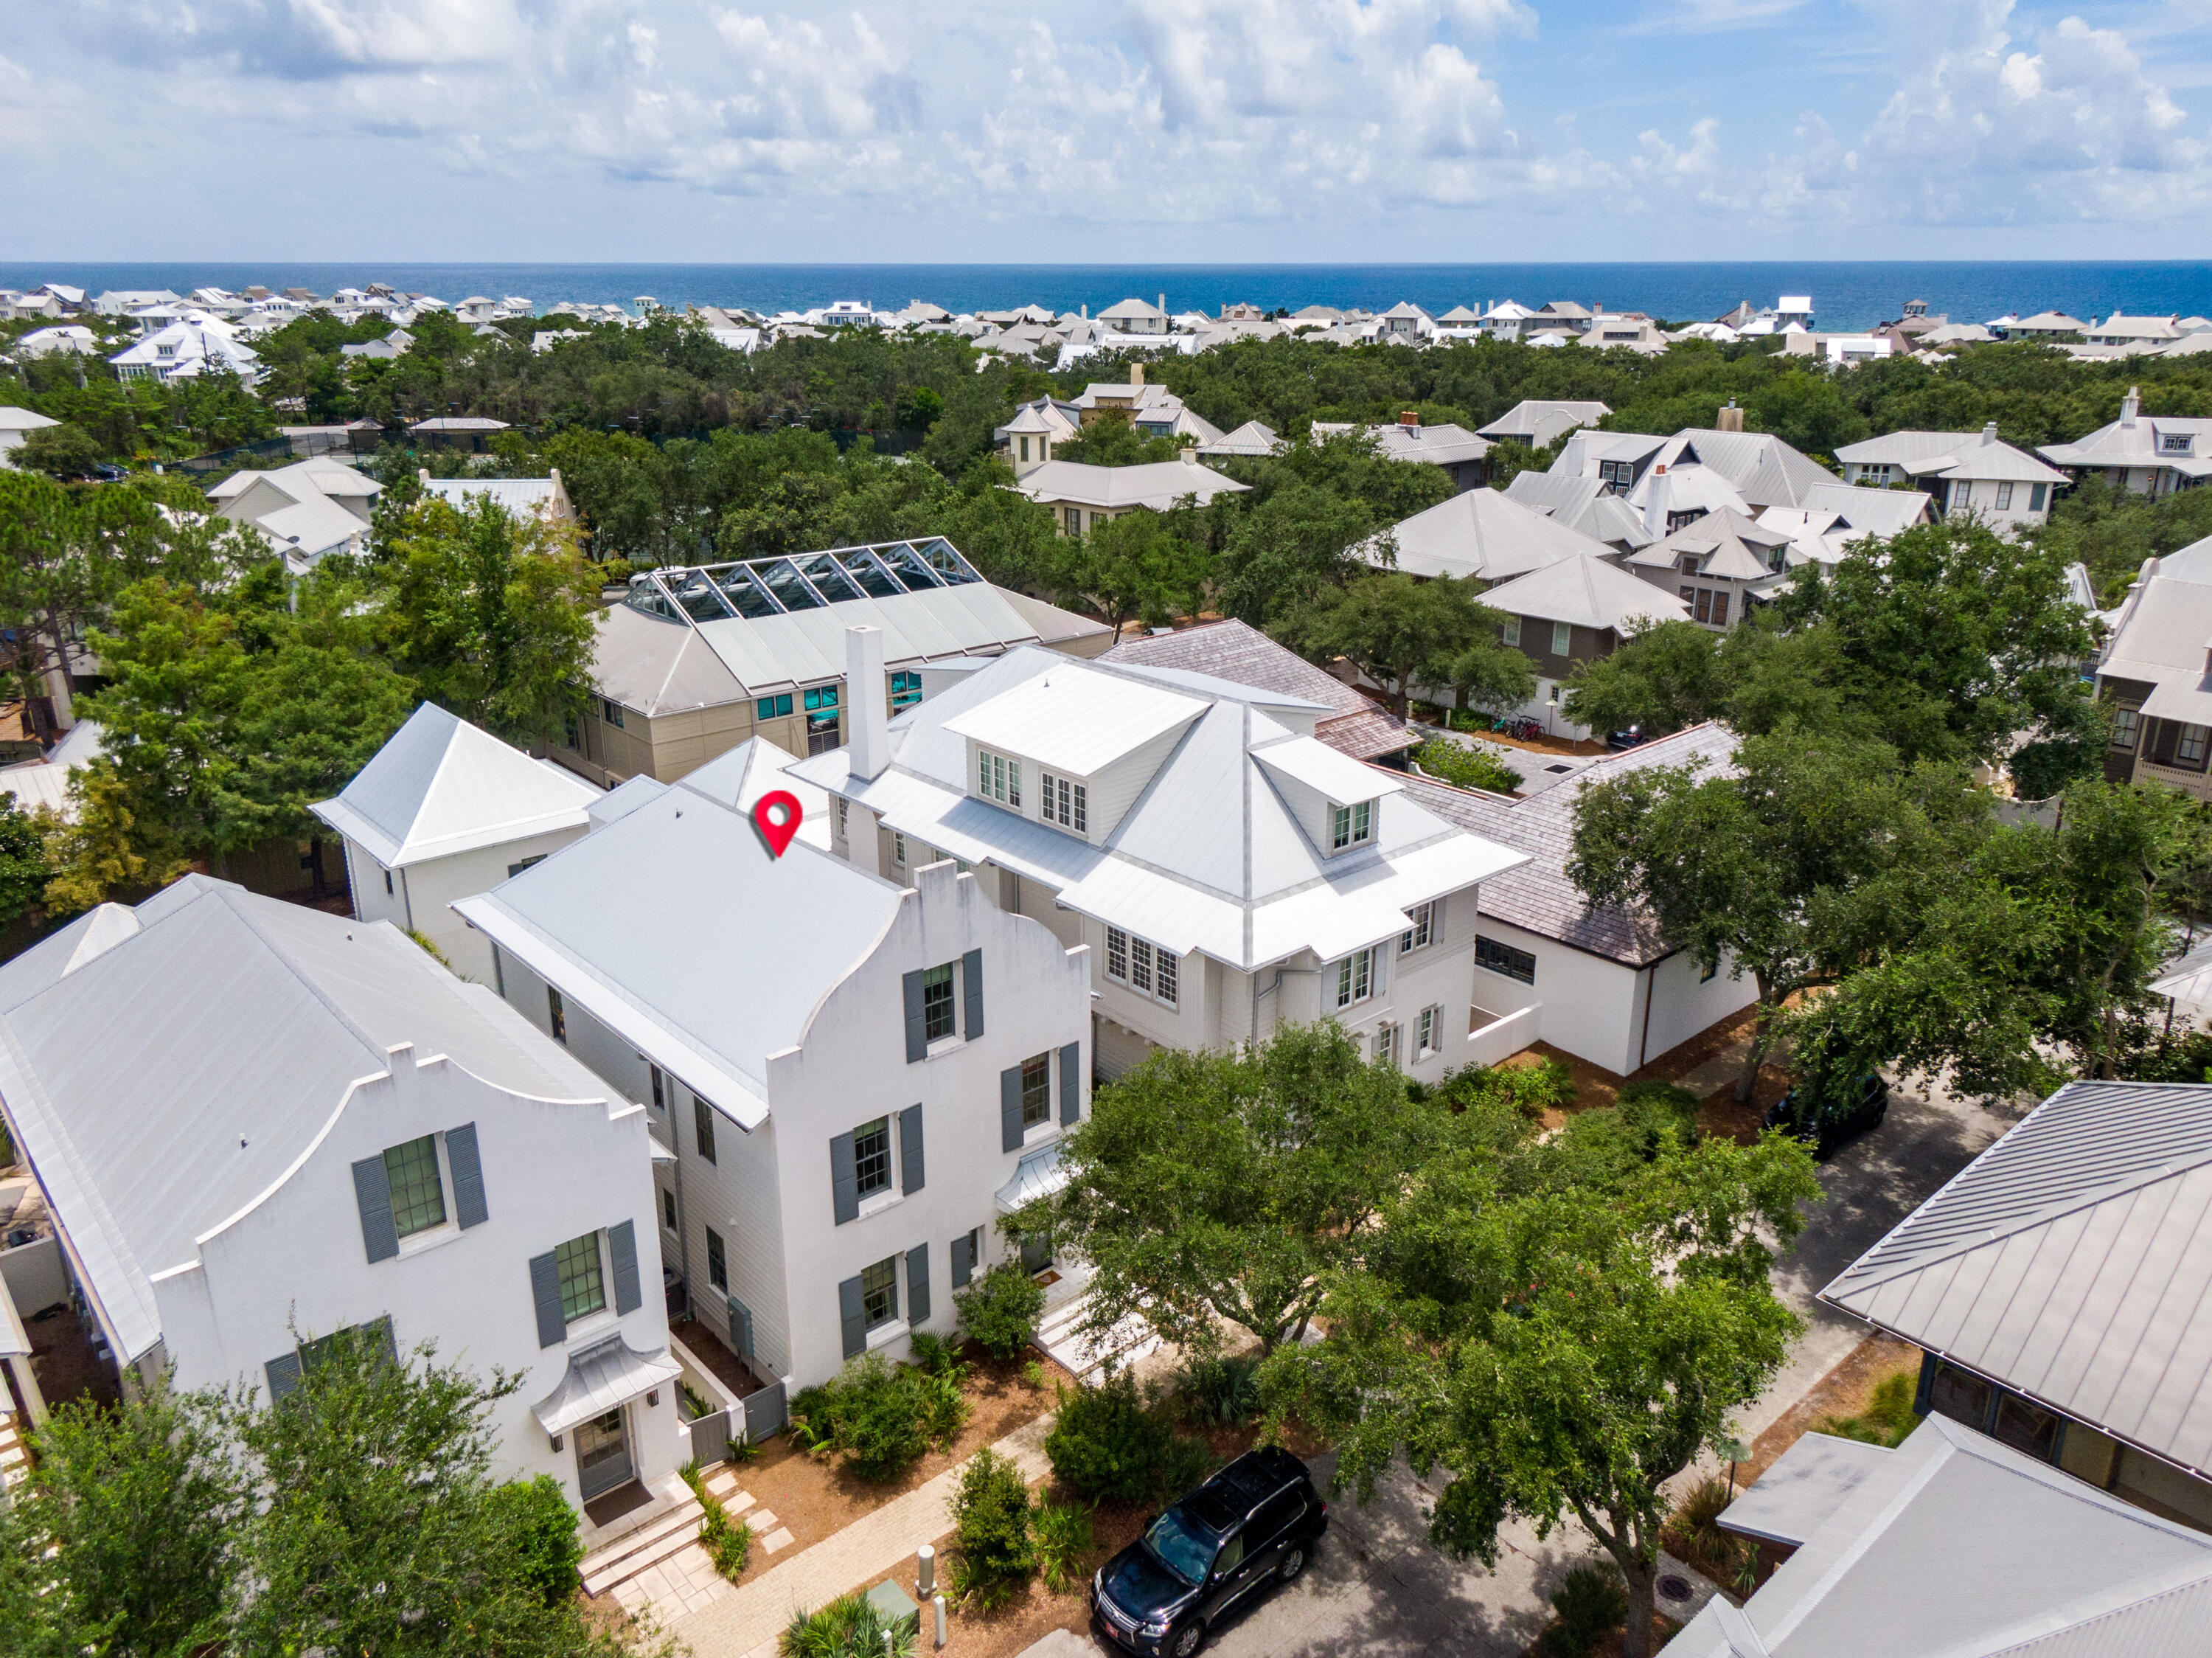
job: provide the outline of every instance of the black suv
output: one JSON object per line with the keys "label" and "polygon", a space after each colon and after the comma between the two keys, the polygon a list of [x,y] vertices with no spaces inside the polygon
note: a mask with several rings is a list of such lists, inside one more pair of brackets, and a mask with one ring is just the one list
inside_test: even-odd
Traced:
{"label": "black suv", "polygon": [[1280,1448],[1264,1448],[1241,1456],[1152,1521],[1139,1539],[1118,1553],[1095,1576],[1091,1599],[1095,1620],[1117,1645],[1150,1658],[1191,1658],[1203,1648],[1212,1624],[1267,1584],[1292,1581],[1303,1571],[1313,1545],[1327,1528],[1327,1509],[1300,1459]]}
{"label": "black suv", "polygon": [[1885,1119],[1889,1100],[1889,1087],[1879,1074],[1871,1072],[1854,1079],[1844,1092],[1844,1097],[1822,1112],[1812,1106],[1806,1093],[1793,1088],[1765,1114],[1764,1127],[1781,1130],[1804,1143],[1816,1161],[1825,1161],[1850,1140],[1879,1125]]}

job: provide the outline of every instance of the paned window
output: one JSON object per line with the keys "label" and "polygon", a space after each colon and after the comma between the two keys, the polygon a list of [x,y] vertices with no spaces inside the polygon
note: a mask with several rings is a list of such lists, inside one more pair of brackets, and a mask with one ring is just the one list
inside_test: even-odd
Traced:
{"label": "paned window", "polygon": [[1109,978],[1120,982],[1126,982],[1128,975],[1128,936],[1119,929],[1108,928],[1107,932],[1107,972]]}
{"label": "paned window", "polygon": [[1021,1103],[1023,1128],[1026,1129],[1050,1120],[1050,1056],[1047,1052],[1024,1060],[1021,1070]]}
{"label": "paned window", "polygon": [[757,699],[757,720],[763,721],[792,714],[793,710],[793,698],[788,692],[781,695]]}
{"label": "paned window", "polygon": [[2205,761],[2209,737],[2212,739],[2212,728],[2203,725],[2184,723],[2179,726],[2177,736],[2175,753],[2177,765],[2202,767]]}
{"label": "paned window", "polygon": [[1531,985],[1535,983],[1535,960],[1532,954],[1478,935],[1475,948],[1475,960],[1477,966]]}
{"label": "paned window", "polygon": [[2131,752],[2136,748],[2140,738],[2142,717],[2139,709],[2119,707],[2113,710],[2111,744],[2113,748]]}
{"label": "paned window", "polygon": [[2000,511],[2008,510],[2011,507],[2014,485],[2009,481],[2000,481],[1996,486],[1996,509]]}
{"label": "paned window", "polygon": [[603,1310],[606,1304],[598,1234],[595,1231],[561,1244],[556,1252],[563,1319],[571,1322]]}
{"label": "paned window", "polygon": [[443,1223],[447,1217],[434,1136],[427,1136],[387,1149],[384,1155],[396,1233],[401,1238]]}
{"label": "paned window", "polygon": [[728,1288],[726,1247],[722,1235],[708,1228],[706,1232],[708,1280],[711,1287],[726,1292]]}
{"label": "paned window", "polygon": [[1413,906],[1408,912],[1413,923],[1401,936],[1400,954],[1407,954],[1425,948],[1431,942],[1434,903],[1431,901]]}
{"label": "paned window", "polygon": [[854,1130],[854,1167],[858,1195],[864,1199],[879,1192],[888,1191],[891,1185],[891,1137],[890,1119],[885,1115]]}
{"label": "paned window", "polygon": [[605,722],[617,728],[624,728],[624,710],[621,705],[609,699],[602,699],[602,711]]}
{"label": "paned window", "polygon": [[1571,624],[1554,622],[1552,631],[1551,655],[1566,658],[1571,655],[1572,631]]}
{"label": "paned window", "polygon": [[712,1111],[708,1103],[694,1094],[695,1119],[695,1141],[698,1155],[709,1164],[716,1162],[715,1136]]}
{"label": "paned window", "polygon": [[1080,833],[1087,833],[1087,793],[1086,785],[1047,773],[1040,773],[1040,816],[1046,821],[1054,822]]}
{"label": "paned window", "polygon": [[809,713],[833,711],[839,708],[839,687],[834,685],[806,690],[804,693],[804,706]]}
{"label": "paned window", "polygon": [[2191,435],[2185,434],[2161,433],[2161,453],[2168,454],[2189,454],[2191,446]]}
{"label": "paned window", "polygon": [[861,1281],[864,1324],[870,1331],[894,1321],[897,1316],[896,1260],[894,1255],[862,1270]]}
{"label": "paned window", "polygon": [[933,1042],[955,1034],[953,965],[947,963],[925,970],[922,983],[925,1042]]}
{"label": "paned window", "polygon": [[1416,1040],[1416,1058],[1425,1057],[1437,1051],[1439,1031],[1438,1009],[1432,1006],[1422,1009],[1418,1016]]}
{"label": "paned window", "polygon": [[914,704],[923,698],[920,673],[910,671],[896,671],[890,675],[891,705],[894,711]]}
{"label": "paned window", "polygon": [[1521,642],[1521,618],[1508,614],[1501,625],[1500,632],[1503,643],[1510,647],[1518,647]]}
{"label": "paned window", "polygon": [[900,866],[903,866],[908,862],[906,838],[902,832],[895,832],[893,836],[894,863]]}
{"label": "paned window", "polygon": [[1139,937],[1131,941],[1130,983],[1134,989],[1148,991],[1152,989],[1152,948],[1149,942]]}
{"label": "paned window", "polygon": [[1373,953],[1372,948],[1358,951],[1341,960],[1338,966],[1335,1005],[1340,1009],[1348,1007],[1368,998],[1372,994]]}
{"label": "paned window", "polygon": [[1952,511],[1963,511],[1972,507],[1973,497],[1973,485],[1970,480],[1961,480],[1954,485],[1950,493],[1949,505]]}
{"label": "paned window", "polygon": [[1397,1064],[1399,1057],[1398,1047],[1399,1031],[1395,1025],[1386,1022],[1376,1027],[1374,1034],[1374,1058],[1379,1064]]}
{"label": "paned window", "polygon": [[1340,850],[1367,841],[1370,838],[1372,826],[1372,802],[1363,802],[1332,808],[1332,850]]}
{"label": "paned window", "polygon": [[1156,950],[1155,970],[1155,994],[1158,999],[1170,1006],[1176,1006],[1179,1000],[1179,960],[1171,953],[1163,948]]}
{"label": "paned window", "polygon": [[549,1022],[550,1032],[556,1039],[566,1043],[567,1033],[564,1001],[557,989],[549,986],[547,991]]}
{"label": "paned window", "polygon": [[1152,996],[1172,1008],[1179,1003],[1179,959],[1173,951],[1109,926],[1106,930],[1106,972],[1109,978]]}
{"label": "paned window", "polygon": [[1718,591],[1712,595],[1712,624],[1717,626],[1726,626],[1729,622],[1730,594],[1724,591]]}
{"label": "paned window", "polygon": [[1021,762],[978,750],[978,791],[982,796],[1000,802],[1018,809],[1022,805]]}
{"label": "paned window", "polygon": [[836,816],[836,832],[841,839],[848,836],[848,822],[849,802],[841,799],[837,802]]}

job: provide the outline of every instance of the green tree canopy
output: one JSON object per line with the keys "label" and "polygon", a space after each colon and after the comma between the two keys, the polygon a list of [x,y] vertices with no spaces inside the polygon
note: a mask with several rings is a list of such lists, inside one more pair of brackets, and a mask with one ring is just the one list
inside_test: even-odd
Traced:
{"label": "green tree canopy", "polygon": [[1180,537],[1168,516],[1139,507],[1099,524],[1081,537],[1064,539],[1056,559],[1055,586],[1098,611],[1115,627],[1115,636],[1132,619],[1162,625],[1195,610],[1213,565],[1205,551]]}
{"label": "green tree canopy", "polygon": [[1473,582],[1446,579],[1423,582],[1407,575],[1376,573],[1326,589],[1282,624],[1286,636],[1304,654],[1322,663],[1340,655],[1382,686],[1396,712],[1405,717],[1416,678],[1433,684],[1451,681],[1462,666],[1486,704],[1516,705],[1534,693],[1534,666],[1519,652],[1498,643],[1504,616],[1481,604]]}

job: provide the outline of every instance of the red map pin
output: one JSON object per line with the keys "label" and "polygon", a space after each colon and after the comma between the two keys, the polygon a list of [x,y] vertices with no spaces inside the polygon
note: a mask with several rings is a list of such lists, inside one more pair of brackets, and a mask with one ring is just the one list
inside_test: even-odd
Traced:
{"label": "red map pin", "polygon": [[798,831],[804,813],[800,802],[791,792],[777,789],[760,797],[751,813],[757,827],[774,856],[781,857]]}

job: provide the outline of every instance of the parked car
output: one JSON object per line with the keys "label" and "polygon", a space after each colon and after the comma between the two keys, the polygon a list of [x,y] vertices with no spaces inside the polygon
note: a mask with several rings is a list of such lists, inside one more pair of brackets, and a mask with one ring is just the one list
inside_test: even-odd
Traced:
{"label": "parked car", "polygon": [[1279,1448],[1264,1448],[1242,1455],[1150,1522],[1139,1539],[1115,1556],[1095,1575],[1091,1597],[1094,1620],[1116,1645],[1147,1658],[1194,1658],[1221,1618],[1267,1585],[1291,1582],[1300,1575],[1327,1524],[1327,1510],[1301,1459]]}
{"label": "parked car", "polygon": [[1632,725],[1627,728],[1609,733],[1606,741],[1607,748],[1612,751],[1621,752],[1640,746],[1650,740],[1638,726]]}
{"label": "parked car", "polygon": [[1879,1125],[1884,1119],[1889,1100],[1889,1087],[1878,1073],[1869,1072],[1850,1085],[1843,1101],[1819,1112],[1802,1089],[1792,1089],[1770,1109],[1764,1120],[1764,1127],[1782,1129],[1807,1146],[1817,1160],[1824,1161],[1851,1139]]}

